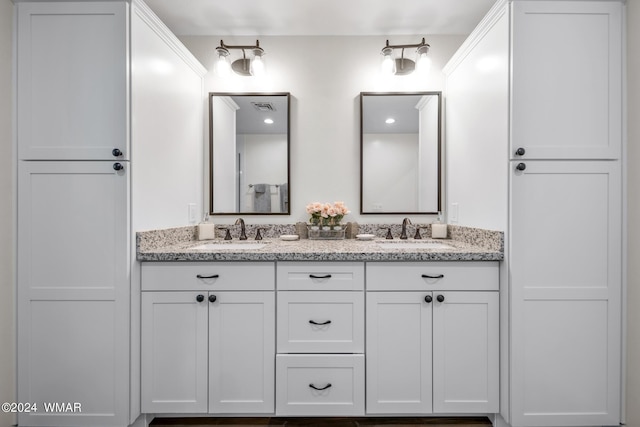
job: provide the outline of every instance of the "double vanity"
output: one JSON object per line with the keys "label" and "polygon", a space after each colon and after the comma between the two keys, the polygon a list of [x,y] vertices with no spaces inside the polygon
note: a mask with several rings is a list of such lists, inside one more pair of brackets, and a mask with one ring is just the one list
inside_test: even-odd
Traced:
{"label": "double vanity", "polygon": [[502,233],[452,227],[450,240],[390,240],[314,240],[282,241],[269,232],[264,240],[196,241],[194,226],[167,231],[138,233],[138,260],[142,262],[142,413],[185,414],[320,416],[493,414],[499,411],[499,261],[503,259]]}

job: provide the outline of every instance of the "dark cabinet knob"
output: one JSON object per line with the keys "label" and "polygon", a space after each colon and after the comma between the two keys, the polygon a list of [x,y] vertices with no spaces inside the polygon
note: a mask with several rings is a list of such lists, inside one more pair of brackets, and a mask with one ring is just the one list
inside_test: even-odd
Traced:
{"label": "dark cabinet knob", "polygon": [[124,166],[120,163],[114,163],[113,165],[113,169],[117,171],[120,171],[124,169]]}
{"label": "dark cabinet knob", "polygon": [[116,148],[115,147],[112,151],[112,155],[115,157],[119,157],[123,155],[122,151],[120,149]]}
{"label": "dark cabinet knob", "polygon": [[519,163],[516,167],[517,170],[520,171],[524,171],[526,168],[526,164],[524,163]]}
{"label": "dark cabinet knob", "polygon": [[443,302],[445,299],[444,295],[438,295],[436,298],[438,302]]}
{"label": "dark cabinet knob", "polygon": [[211,303],[215,302],[217,299],[218,298],[214,295],[210,295],[209,298],[208,298]]}
{"label": "dark cabinet knob", "polygon": [[426,303],[431,303],[433,299],[431,295],[426,295],[424,299]]}
{"label": "dark cabinet knob", "polygon": [[204,300],[204,295],[200,294],[196,297],[197,302],[203,302]]}
{"label": "dark cabinet knob", "polygon": [[523,156],[525,153],[526,152],[524,148],[521,147],[516,150],[515,154],[519,156]]}

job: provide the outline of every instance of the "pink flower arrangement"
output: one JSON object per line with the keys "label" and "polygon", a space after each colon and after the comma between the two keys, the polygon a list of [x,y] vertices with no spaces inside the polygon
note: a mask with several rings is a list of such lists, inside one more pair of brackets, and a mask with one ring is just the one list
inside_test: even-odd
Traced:
{"label": "pink flower arrangement", "polygon": [[343,201],[337,201],[333,203],[335,204],[314,202],[307,205],[306,208],[307,213],[311,215],[310,220],[311,224],[320,225],[339,224],[345,215],[349,214],[350,212]]}

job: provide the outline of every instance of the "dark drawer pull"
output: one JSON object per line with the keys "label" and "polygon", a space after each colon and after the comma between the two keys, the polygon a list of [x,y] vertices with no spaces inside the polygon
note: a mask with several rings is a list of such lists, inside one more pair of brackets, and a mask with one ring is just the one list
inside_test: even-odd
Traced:
{"label": "dark drawer pull", "polygon": [[315,279],[327,279],[332,277],[332,275],[330,274],[322,275],[318,275],[310,274],[309,277]]}
{"label": "dark drawer pull", "polygon": [[314,389],[318,391],[322,391],[327,389],[333,386],[331,385],[333,384],[329,383],[325,386],[320,388],[316,387],[314,384],[309,384],[309,387]]}
{"label": "dark drawer pull", "polygon": [[330,320],[328,320],[324,322],[320,323],[317,322],[313,320],[309,320],[309,323],[315,325],[321,326],[330,324],[333,322]]}
{"label": "dark drawer pull", "polygon": [[435,276],[424,274],[422,274],[422,278],[437,279],[444,278],[444,275],[442,274]]}
{"label": "dark drawer pull", "polygon": [[200,279],[210,279],[219,278],[219,276],[220,275],[216,274],[209,276],[203,276],[199,274],[196,277]]}

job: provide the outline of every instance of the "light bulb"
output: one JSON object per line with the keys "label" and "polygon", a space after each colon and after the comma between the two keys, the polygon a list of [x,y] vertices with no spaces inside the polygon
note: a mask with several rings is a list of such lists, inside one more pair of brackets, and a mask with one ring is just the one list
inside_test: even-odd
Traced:
{"label": "light bulb", "polygon": [[420,74],[425,75],[429,72],[431,65],[431,59],[427,56],[428,48],[419,48],[417,53],[416,64],[415,68],[416,72]]}
{"label": "light bulb", "polygon": [[216,61],[215,67],[215,71],[218,75],[222,77],[226,77],[230,75],[231,71],[231,66],[228,58],[229,52],[225,49],[217,49],[218,57]]}
{"label": "light bulb", "polygon": [[251,62],[250,68],[250,72],[252,76],[259,77],[261,77],[265,75],[265,65],[261,55],[256,55]]}
{"label": "light bulb", "polygon": [[393,49],[389,48],[383,48],[382,53],[383,57],[381,65],[381,71],[383,75],[394,75],[396,72],[396,62],[393,56]]}

